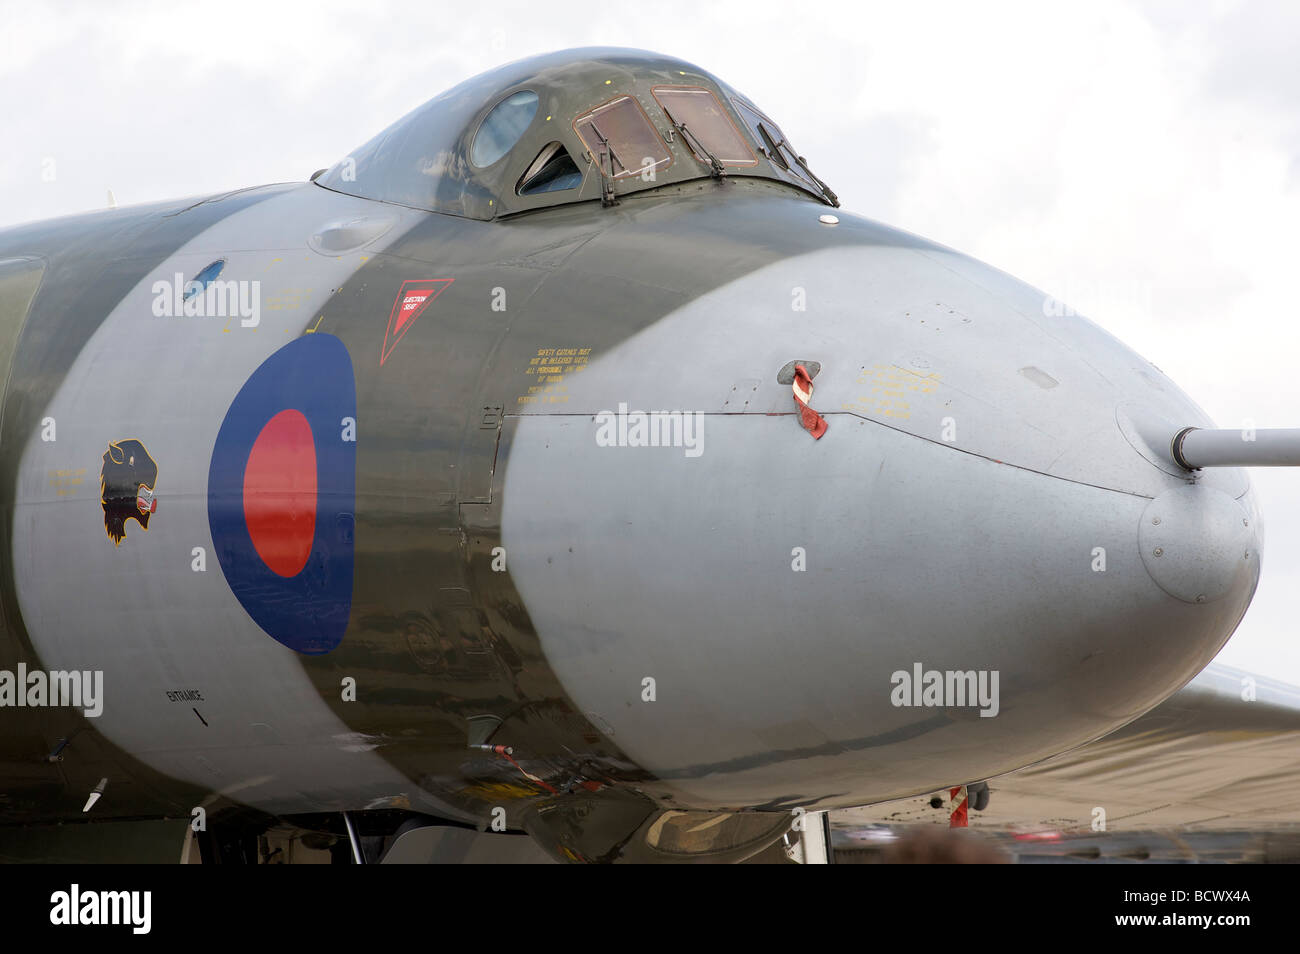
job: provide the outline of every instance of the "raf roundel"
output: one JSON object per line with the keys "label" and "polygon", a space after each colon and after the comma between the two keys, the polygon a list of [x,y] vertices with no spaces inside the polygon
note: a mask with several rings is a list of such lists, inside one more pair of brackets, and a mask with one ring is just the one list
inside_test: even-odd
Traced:
{"label": "raf roundel", "polygon": [[308,655],[329,652],[342,641],[351,610],[355,492],[356,390],[351,358],[339,338],[318,332],[305,335],[276,351],[249,377],[227,411],[216,440],[209,470],[208,515],[215,551],[228,584],[250,617],[271,637],[291,649]]}

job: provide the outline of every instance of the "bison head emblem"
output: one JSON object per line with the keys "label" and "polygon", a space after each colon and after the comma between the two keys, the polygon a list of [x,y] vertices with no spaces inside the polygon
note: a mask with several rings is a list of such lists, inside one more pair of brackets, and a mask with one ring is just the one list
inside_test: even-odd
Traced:
{"label": "bison head emblem", "polygon": [[104,455],[101,473],[101,499],[107,535],[118,546],[126,536],[126,521],[135,519],[142,529],[147,531],[150,516],[157,510],[155,487],[158,469],[156,463],[140,441],[132,439],[109,442],[108,448]]}

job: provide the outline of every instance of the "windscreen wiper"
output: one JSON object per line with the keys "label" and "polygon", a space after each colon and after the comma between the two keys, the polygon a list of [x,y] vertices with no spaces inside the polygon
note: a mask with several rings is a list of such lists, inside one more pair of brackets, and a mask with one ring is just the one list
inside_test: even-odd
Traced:
{"label": "windscreen wiper", "polygon": [[783,149],[787,155],[792,156],[802,170],[819,188],[828,202],[834,207],[840,207],[838,196],[830,189],[828,185],[813,173],[805,158],[795,153],[794,149],[783,136],[779,141],[775,141],[768,130],[760,123],[760,128],[767,133],[767,138],[775,143],[775,147],[778,153]]}
{"label": "windscreen wiper", "polygon": [[[805,158],[801,156],[795,155],[795,158],[802,169],[816,184],[833,207],[840,208],[840,203],[836,194],[830,189],[828,185],[812,172]],[[793,150],[789,150],[793,155]]]}
{"label": "windscreen wiper", "polygon": [[721,161],[706,148],[696,134],[689,130],[684,122],[678,122],[666,108],[665,112],[675,128],[681,132],[683,138],[697,159],[701,156],[706,158],[710,167],[712,177],[720,179],[726,176],[725,168]]}
{"label": "windscreen wiper", "polygon": [[[602,180],[602,207],[609,207],[618,204],[613,184],[615,155],[608,139],[601,134],[593,119],[588,121],[601,146],[601,158],[596,159]],[[609,157],[609,175],[606,176],[603,157],[607,153]]]}

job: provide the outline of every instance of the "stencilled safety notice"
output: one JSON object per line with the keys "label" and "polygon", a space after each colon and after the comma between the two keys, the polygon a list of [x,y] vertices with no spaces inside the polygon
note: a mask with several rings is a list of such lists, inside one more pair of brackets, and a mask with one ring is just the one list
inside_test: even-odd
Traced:
{"label": "stencilled safety notice", "polygon": [[842,404],[842,409],[870,415],[905,420],[910,418],[913,409],[911,401],[934,392],[941,382],[941,376],[934,372],[922,372],[886,363],[876,363],[862,370],[856,380],[857,385],[870,387],[870,392]]}
{"label": "stencilled safety notice", "polygon": [[588,365],[592,348],[542,348],[537,350],[536,355],[530,359],[526,372],[531,382],[527,388],[527,392],[517,398],[517,405],[550,405],[565,404],[569,399],[567,380]]}

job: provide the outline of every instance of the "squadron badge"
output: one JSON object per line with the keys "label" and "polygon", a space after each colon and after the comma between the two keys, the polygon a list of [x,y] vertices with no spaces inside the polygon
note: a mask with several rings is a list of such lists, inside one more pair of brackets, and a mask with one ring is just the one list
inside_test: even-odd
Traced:
{"label": "squadron badge", "polygon": [[139,440],[127,439],[109,443],[103,458],[101,473],[101,498],[106,532],[115,545],[120,545],[126,535],[126,522],[133,519],[147,532],[150,516],[158,510],[155,491],[158,469],[156,463]]}

